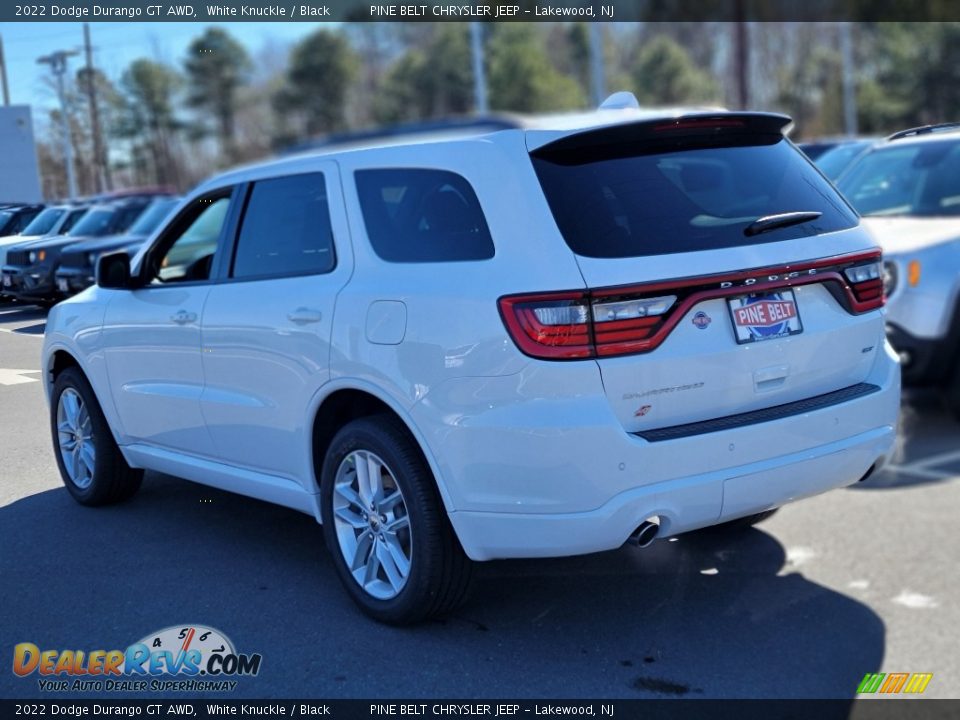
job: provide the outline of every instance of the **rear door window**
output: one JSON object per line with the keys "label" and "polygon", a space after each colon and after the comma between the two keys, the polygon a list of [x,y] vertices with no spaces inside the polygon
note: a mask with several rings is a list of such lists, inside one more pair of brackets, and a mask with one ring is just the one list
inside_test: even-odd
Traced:
{"label": "rear door window", "polygon": [[310,173],[258,181],[254,183],[247,202],[237,243],[232,276],[239,279],[327,273],[334,269],[336,263],[331,222],[324,177],[323,173]]}
{"label": "rear door window", "polygon": [[377,169],[356,171],[356,183],[366,231],[375,252],[383,260],[400,263],[474,261],[492,258],[495,252],[492,238],[475,192],[465,178],[452,172],[428,169]]}
{"label": "rear door window", "polygon": [[[831,232],[857,225],[857,216],[836,191],[793,145],[780,135],[727,136],[716,141],[700,138],[683,141],[649,141],[553,150],[548,146],[531,157],[557,225],[570,248],[580,256],[614,258],[662,255],[772,242]],[[816,219],[755,234],[744,232],[759,218],[794,212],[821,213]]]}

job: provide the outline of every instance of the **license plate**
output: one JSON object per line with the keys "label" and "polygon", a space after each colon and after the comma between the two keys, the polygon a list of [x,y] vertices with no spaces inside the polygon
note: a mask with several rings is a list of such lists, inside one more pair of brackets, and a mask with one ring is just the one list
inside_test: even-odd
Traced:
{"label": "license plate", "polygon": [[768,293],[758,293],[729,299],[728,304],[737,342],[742,344],[784,337],[801,333],[803,328],[793,290],[782,290]]}
{"label": "license plate", "polygon": [[62,292],[69,292],[69,285],[67,280],[62,278],[57,280],[57,285],[58,289]]}

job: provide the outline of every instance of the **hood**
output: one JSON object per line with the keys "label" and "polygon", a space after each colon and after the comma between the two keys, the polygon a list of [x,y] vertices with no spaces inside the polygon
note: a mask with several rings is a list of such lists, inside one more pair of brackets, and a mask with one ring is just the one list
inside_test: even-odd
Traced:
{"label": "hood", "polygon": [[0,245],[11,246],[17,244],[24,244],[31,243],[44,237],[39,235],[26,236],[22,235],[12,235],[0,237]]}
{"label": "hood", "polygon": [[130,245],[142,243],[147,237],[143,235],[131,235],[119,234],[90,239],[73,244],[70,248],[70,253],[79,252],[101,252],[126,247]]}
{"label": "hood", "polygon": [[47,236],[34,241],[21,244],[17,246],[17,250],[48,249],[55,249],[92,239],[88,237],[82,236],[55,235],[57,236]]}
{"label": "hood", "polygon": [[960,218],[887,217],[865,217],[860,221],[881,246],[885,254],[894,255],[918,251],[926,248],[960,240]]}

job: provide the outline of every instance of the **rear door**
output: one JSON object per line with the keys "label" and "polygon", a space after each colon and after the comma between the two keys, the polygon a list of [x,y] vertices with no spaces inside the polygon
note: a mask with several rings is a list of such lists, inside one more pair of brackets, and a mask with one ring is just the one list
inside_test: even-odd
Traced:
{"label": "rear door", "polygon": [[206,384],[202,401],[203,413],[219,457],[232,464],[307,483],[313,482],[309,466],[310,431],[305,419],[308,405],[317,390],[329,377],[330,339],[336,296],[351,274],[352,258],[337,166],[333,161],[315,164],[310,172],[254,181],[248,187],[227,279],[211,289],[203,315],[203,362]]}
{"label": "rear door", "polygon": [[587,286],[593,336],[606,394],[625,429],[634,432],[713,419],[818,396],[863,382],[883,341],[881,318],[872,310],[883,304],[878,259],[854,212],[803,155],[782,136],[776,116],[744,116],[665,121],[656,125],[589,132],[550,143],[532,152],[534,165],[561,233],[575,255]]}

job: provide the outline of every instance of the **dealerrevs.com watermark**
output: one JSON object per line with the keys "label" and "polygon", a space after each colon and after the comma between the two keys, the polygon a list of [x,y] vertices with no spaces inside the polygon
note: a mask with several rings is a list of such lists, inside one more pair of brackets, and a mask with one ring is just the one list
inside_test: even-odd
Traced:
{"label": "dealerrevs.com watermark", "polygon": [[255,676],[259,673],[262,657],[259,653],[247,654],[238,652],[230,639],[218,630],[200,625],[169,626],[122,649],[43,649],[35,643],[23,642],[14,646],[13,673],[24,678],[37,676],[39,690],[46,692],[192,692],[233,691],[239,682],[236,678]]}

